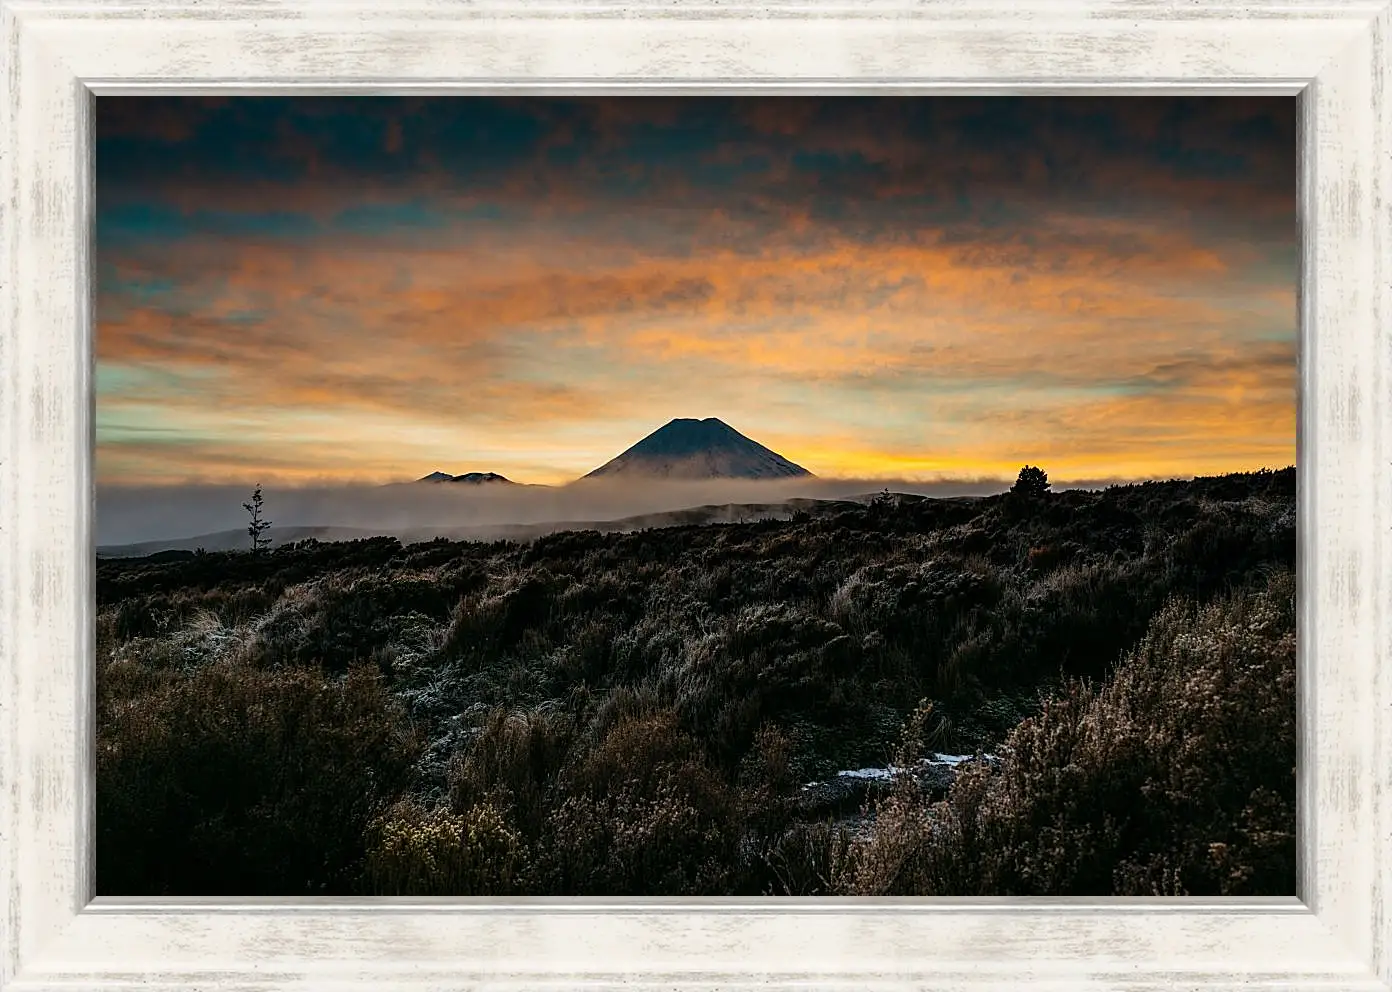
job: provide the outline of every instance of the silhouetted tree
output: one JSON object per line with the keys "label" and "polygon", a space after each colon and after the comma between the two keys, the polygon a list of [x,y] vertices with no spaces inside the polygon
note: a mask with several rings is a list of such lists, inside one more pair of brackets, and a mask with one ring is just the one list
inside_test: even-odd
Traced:
{"label": "silhouetted tree", "polygon": [[1037,497],[1045,495],[1049,490],[1050,486],[1046,472],[1040,468],[1027,465],[1021,469],[1011,492],[1025,497]]}
{"label": "silhouetted tree", "polygon": [[254,489],[250,502],[242,504],[251,517],[248,532],[252,540],[252,547],[253,553],[269,546],[271,542],[269,538],[261,536],[271,525],[271,521],[262,519],[261,515],[264,501],[259,483]]}
{"label": "silhouetted tree", "polygon": [[886,510],[896,505],[897,501],[892,493],[886,488],[874,496],[870,504],[871,508],[877,510]]}

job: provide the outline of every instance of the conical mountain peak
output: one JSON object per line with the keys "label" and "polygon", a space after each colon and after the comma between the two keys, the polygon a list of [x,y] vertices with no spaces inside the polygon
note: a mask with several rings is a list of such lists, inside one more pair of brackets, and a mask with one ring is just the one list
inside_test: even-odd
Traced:
{"label": "conical mountain peak", "polygon": [[588,474],[586,478],[626,476],[688,480],[731,478],[744,479],[766,479],[810,477],[810,472],[746,436],[715,416],[702,419],[678,418],[671,420],[604,465]]}

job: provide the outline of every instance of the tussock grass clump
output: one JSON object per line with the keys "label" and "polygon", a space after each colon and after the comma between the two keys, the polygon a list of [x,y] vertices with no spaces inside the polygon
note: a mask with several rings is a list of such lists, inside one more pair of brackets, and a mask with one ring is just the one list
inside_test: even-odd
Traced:
{"label": "tussock grass clump", "polygon": [[456,757],[449,775],[449,797],[454,809],[463,811],[480,802],[509,811],[512,819],[532,842],[540,835],[556,780],[569,756],[575,732],[572,719],[567,713],[510,712],[503,708],[492,709],[471,746]]}
{"label": "tussock grass clump", "polygon": [[558,894],[621,895],[635,891],[635,886],[653,894],[713,894],[730,890],[736,871],[741,812],[734,792],[707,759],[699,742],[681,728],[674,712],[658,711],[623,715],[589,750],[577,753],[568,774],[563,799],[551,812],[534,882],[540,890]]}
{"label": "tussock grass clump", "polygon": [[763,855],[773,882],[765,893],[775,895],[806,896],[837,895],[850,884],[849,872],[853,870],[854,836],[850,828],[829,820],[812,822],[795,821],[776,837]]}

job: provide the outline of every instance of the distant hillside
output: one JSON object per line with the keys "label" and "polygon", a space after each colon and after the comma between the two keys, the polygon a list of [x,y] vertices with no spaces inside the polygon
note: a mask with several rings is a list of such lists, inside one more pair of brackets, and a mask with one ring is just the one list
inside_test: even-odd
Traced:
{"label": "distant hillside", "polygon": [[[250,548],[250,539],[245,528],[240,528],[188,537],[158,540],[118,545],[97,546],[96,553],[97,558],[136,558],[169,551],[233,551]],[[264,535],[274,547],[306,540],[333,541],[347,541],[385,535],[375,530],[340,527],[316,526],[302,526],[280,527],[274,526]]]}
{"label": "distant hillside", "polygon": [[[494,541],[498,540],[525,541],[562,531],[597,531],[603,533],[623,533],[654,528],[714,524],[746,523],[762,520],[788,520],[799,510],[812,514],[832,512],[869,502],[869,496],[837,500],[798,498],[780,502],[712,504],[605,520],[563,520],[532,523],[477,525],[454,527],[422,527],[375,530],[328,526],[274,527],[267,533],[274,547],[311,539],[323,542],[349,541],[372,537],[393,537],[406,545],[442,539]],[[98,558],[138,558],[166,552],[223,551],[246,549],[250,542],[244,528],[184,538],[97,547]],[[913,501],[922,497],[900,495],[902,501]]]}
{"label": "distant hillside", "polygon": [[717,418],[700,419],[674,419],[602,466],[587,474],[586,479],[622,476],[685,480],[811,478],[812,473],[742,434]]}

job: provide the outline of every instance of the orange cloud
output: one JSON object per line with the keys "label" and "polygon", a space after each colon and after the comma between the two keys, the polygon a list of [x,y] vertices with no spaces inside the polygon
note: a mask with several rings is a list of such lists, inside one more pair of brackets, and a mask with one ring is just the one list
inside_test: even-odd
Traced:
{"label": "orange cloud", "polygon": [[[588,470],[672,415],[728,415],[786,446],[784,453],[823,474],[994,472],[1032,450],[1045,450],[1080,473],[1097,474],[1142,440],[1152,454],[1128,460],[1162,470],[1252,452],[1293,451],[1293,390],[1293,343],[1242,345],[1244,314],[1203,295],[1205,286],[1221,291],[1227,268],[1172,233],[1149,234],[1148,250],[1117,259],[1101,247],[1114,232],[1103,229],[1040,262],[1041,248],[1015,245],[997,251],[939,242],[878,246],[832,243],[817,252],[634,259],[608,268],[556,267],[516,254],[481,258],[434,248],[383,254],[351,241],[336,245],[200,244],[164,267],[190,299],[205,301],[193,315],[111,299],[99,304],[98,361],[108,366],[155,366],[188,381],[158,399],[172,419],[207,410],[242,410],[270,466],[286,458],[312,476],[423,473],[438,464],[503,471],[523,462],[552,482]],[[955,418],[971,425],[948,445],[925,434],[911,448],[898,428],[884,435],[893,445],[825,444],[843,415],[874,435],[874,406],[885,421]],[[108,440],[126,454],[99,464],[115,476],[136,471],[158,452]],[[114,422],[146,396],[104,393],[100,416]],[[979,392],[1010,387],[1034,405],[1022,414]],[[322,432],[279,431],[276,424],[319,418],[342,425]],[[185,471],[194,472],[200,457],[235,466],[215,443],[190,452]],[[1111,401],[1087,398],[1114,387],[1140,395]],[[152,274],[154,267],[118,265],[118,277]],[[1173,425],[1181,441],[1156,439],[1155,424]],[[1291,429],[1270,443],[1260,431],[1285,422]],[[534,438],[572,432],[559,447]],[[510,440],[496,449],[478,441],[489,435]],[[821,422],[793,427],[821,406]],[[401,443],[407,436],[432,438],[431,445]],[[409,286],[397,289],[398,270],[409,271]]]}

